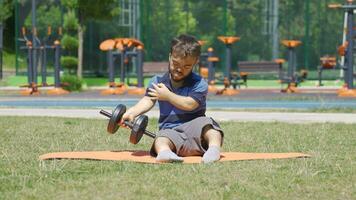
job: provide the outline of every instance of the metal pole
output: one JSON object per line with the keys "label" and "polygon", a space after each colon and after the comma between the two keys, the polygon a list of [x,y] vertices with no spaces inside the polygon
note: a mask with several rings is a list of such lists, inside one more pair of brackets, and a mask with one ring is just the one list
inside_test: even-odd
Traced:
{"label": "metal pole", "polygon": [[141,5],[140,0],[136,0],[136,11],[137,9],[136,14],[136,27],[137,25],[136,32],[136,38],[141,41],[142,41],[141,34]]}
{"label": "metal pole", "polygon": [[33,83],[37,84],[37,43],[36,39],[37,35],[36,24],[36,0],[32,0],[32,16],[31,14],[32,22],[32,57],[32,70]]}
{"label": "metal pole", "polygon": [[55,44],[55,71],[54,75],[55,83],[55,87],[57,88],[61,87],[60,82],[60,58],[61,56],[60,51],[61,47],[59,41],[56,41]]}
{"label": "metal pole", "polygon": [[226,44],[226,58],[225,62],[226,62],[225,64],[226,68],[225,73],[225,77],[227,77],[230,82],[231,74],[230,76],[231,72],[230,74],[231,70],[231,44]]}
{"label": "metal pole", "polygon": [[3,55],[3,25],[1,21],[0,23],[0,81],[3,77],[3,57],[2,59]]}
{"label": "metal pole", "polygon": [[208,50],[208,83],[209,83],[214,80],[214,69],[215,71],[214,66],[214,62],[210,61],[209,60],[210,57],[213,57],[213,50],[214,49],[210,48]]}
{"label": "metal pole", "polygon": [[[342,44],[343,46],[347,40],[347,31],[344,31],[348,29],[347,28],[348,19],[347,21],[348,16],[348,12],[345,12],[344,15],[343,33]],[[340,78],[344,78],[345,81],[344,69],[343,71],[344,66],[345,68],[346,59],[345,61],[345,56],[341,56],[340,66],[341,64],[342,68],[340,70]]]}
{"label": "metal pole", "polygon": [[33,82],[33,72],[32,74],[33,68],[33,49],[32,45],[29,45],[27,46],[28,50],[28,56],[27,60],[28,62],[27,69],[28,83],[29,87]]}
{"label": "metal pole", "polygon": [[124,83],[125,75],[125,60],[126,56],[125,49],[127,47],[123,47],[123,49],[120,53],[121,58],[120,61],[120,69],[121,67],[120,76],[120,83]]}
{"label": "metal pole", "polygon": [[310,33],[309,29],[310,21],[310,2],[309,0],[305,0],[305,30],[304,47],[304,68],[305,66],[308,70],[309,68],[309,56],[310,44],[309,46]]}
{"label": "metal pole", "polygon": [[110,85],[112,82],[113,84],[115,80],[114,75],[114,65],[113,52],[114,51],[110,50],[107,53],[108,70],[109,72],[109,81]]}
{"label": "metal pole", "polygon": [[19,50],[19,46],[18,41],[19,35],[18,18],[18,3],[19,2],[15,1],[15,25],[14,23],[15,29],[15,55],[16,53],[15,60],[15,68],[16,66],[15,74],[18,75],[19,64],[18,60]]}
{"label": "metal pole", "polygon": [[348,89],[353,89],[353,49],[354,45],[353,38],[353,9],[349,9],[348,12],[348,24],[347,28],[348,32],[348,38],[347,57],[347,66],[346,73],[344,76],[346,77],[346,81]]}
{"label": "metal pole", "polygon": [[278,29],[279,21],[279,0],[274,0],[273,5],[273,16],[272,39],[272,58],[275,59],[279,58],[279,33]]}
{"label": "metal pole", "polygon": [[46,67],[47,61],[46,56],[47,58],[46,51],[46,47],[45,45],[41,47],[40,56],[41,59],[42,57],[41,64],[41,69],[42,81],[42,85],[45,86],[47,85],[46,77],[47,73]]}
{"label": "metal pole", "polygon": [[294,61],[294,57],[293,50],[292,48],[288,48],[288,77],[292,82],[293,78],[293,73],[294,63],[293,65]]}
{"label": "metal pole", "polygon": [[136,56],[137,60],[136,64],[138,80],[138,85],[137,85],[139,88],[144,87],[143,80],[143,49],[140,47],[138,47],[137,50],[137,58]]}

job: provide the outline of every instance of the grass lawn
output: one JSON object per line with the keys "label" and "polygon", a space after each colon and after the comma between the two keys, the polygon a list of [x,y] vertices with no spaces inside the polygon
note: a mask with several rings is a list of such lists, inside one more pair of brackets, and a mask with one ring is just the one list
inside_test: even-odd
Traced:
{"label": "grass lawn", "polygon": [[[27,76],[10,76],[5,79],[1,81],[0,80],[0,85],[5,86],[18,86],[22,85],[27,84]],[[94,86],[107,86],[108,82],[108,78],[84,78],[84,84],[89,87]],[[54,84],[54,78],[51,76],[46,78],[48,84]],[[134,78],[130,78],[130,83],[136,83],[138,79]],[[144,83],[146,85],[148,85],[150,78],[145,78]],[[42,77],[38,76],[38,83],[40,84],[42,79],[40,78]],[[116,79],[116,82],[119,82],[119,79]]]}
{"label": "grass lawn", "polygon": [[[158,165],[123,162],[79,160],[69,160],[39,161],[38,156],[45,153],[59,151],[120,150],[148,150],[152,140],[145,136],[139,145],[128,144],[128,129],[122,129],[115,135],[108,135],[105,130],[106,124],[105,120],[54,118],[0,117],[0,199],[356,199],[356,140],[355,136],[356,124],[350,125],[326,123],[320,124],[253,123],[224,122],[220,124],[225,131],[224,151],[261,152],[301,152],[310,154],[314,157],[307,159],[295,159],[256,161],[244,161],[217,163],[208,165],[198,164],[191,165],[175,164]],[[157,125],[155,121],[151,119],[149,129],[154,130]]]}
{"label": "grass lawn", "polygon": [[[278,80],[254,80],[252,79],[247,82],[249,88],[254,87],[258,87],[262,88],[264,87],[275,88],[279,88],[282,86],[276,81]],[[0,82],[0,85],[7,86],[17,86],[22,85],[27,83],[27,76],[10,76]],[[87,87],[96,86],[106,86],[108,81],[108,78],[85,78],[83,79]],[[324,86],[332,86],[341,87],[343,83],[342,81],[328,80],[324,80],[323,82]],[[318,82],[317,80],[308,80],[302,83],[301,82],[301,87],[306,86],[310,87],[311,86],[315,86],[319,83]],[[54,83],[54,81],[53,77],[47,77],[47,81],[50,85]],[[150,78],[148,76],[144,81],[145,86],[147,86],[149,82]],[[134,78],[130,78],[130,83],[136,83],[138,79]],[[39,75],[38,79],[38,83],[41,83],[41,78]],[[119,78],[117,78],[116,81],[119,82]],[[240,86],[243,88],[246,86]]]}

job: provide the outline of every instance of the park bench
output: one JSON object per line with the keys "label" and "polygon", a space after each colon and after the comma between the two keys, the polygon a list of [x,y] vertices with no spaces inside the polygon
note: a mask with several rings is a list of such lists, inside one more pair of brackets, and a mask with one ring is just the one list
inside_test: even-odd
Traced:
{"label": "park bench", "polygon": [[164,73],[168,72],[168,62],[144,62],[143,65],[143,72],[144,76],[148,76],[161,75],[166,74]]}
{"label": "park bench", "polygon": [[238,73],[233,74],[234,77],[239,77],[241,78],[243,82],[239,84],[244,84],[247,88],[247,81],[248,75],[253,74],[273,74],[277,75],[279,80],[281,80],[282,74],[282,62],[270,61],[239,61],[238,64]]}
{"label": "park bench", "polygon": [[336,70],[337,68],[337,61],[335,56],[330,56],[326,55],[320,58],[320,66],[318,66],[318,74],[319,86],[323,86],[322,81],[322,72],[325,70]]}

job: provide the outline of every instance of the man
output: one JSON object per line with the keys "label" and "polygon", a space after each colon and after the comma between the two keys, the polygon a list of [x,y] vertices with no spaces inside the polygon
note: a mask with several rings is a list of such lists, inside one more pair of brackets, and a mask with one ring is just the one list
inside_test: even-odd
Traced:
{"label": "man", "polygon": [[156,156],[157,162],[182,162],[184,156],[199,156],[203,155],[202,162],[207,163],[216,161],[220,159],[220,148],[222,144],[223,136],[223,132],[217,123],[211,118],[205,116],[206,106],[206,98],[208,90],[208,84],[198,75],[192,71],[199,61],[201,47],[197,40],[192,36],[186,35],[181,35],[172,40],[169,58],[169,63],[168,72],[161,77],[157,76],[152,78],[144,96],[136,105],[127,110],[122,119],[132,121],[138,116],[150,110],[158,100],[160,110],[159,125],[159,131],[151,149],[151,155]]}

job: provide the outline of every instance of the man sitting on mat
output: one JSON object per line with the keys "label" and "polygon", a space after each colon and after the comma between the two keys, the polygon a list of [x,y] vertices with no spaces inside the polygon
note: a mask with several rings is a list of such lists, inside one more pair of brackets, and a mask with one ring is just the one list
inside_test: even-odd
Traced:
{"label": "man sitting on mat", "polygon": [[151,155],[156,156],[156,160],[160,162],[182,162],[184,156],[199,156],[203,155],[202,162],[208,163],[220,160],[220,148],[223,138],[223,132],[217,123],[211,118],[205,116],[206,106],[206,98],[208,90],[208,85],[202,77],[192,71],[194,67],[198,64],[199,60],[201,46],[193,36],[185,35],[181,35],[172,40],[169,58],[168,72],[162,76],[154,76],[151,80],[145,95],[136,105],[132,107],[123,115],[122,120],[134,121],[134,118],[150,110],[158,100],[160,112],[159,123],[159,131],[151,149]]}

